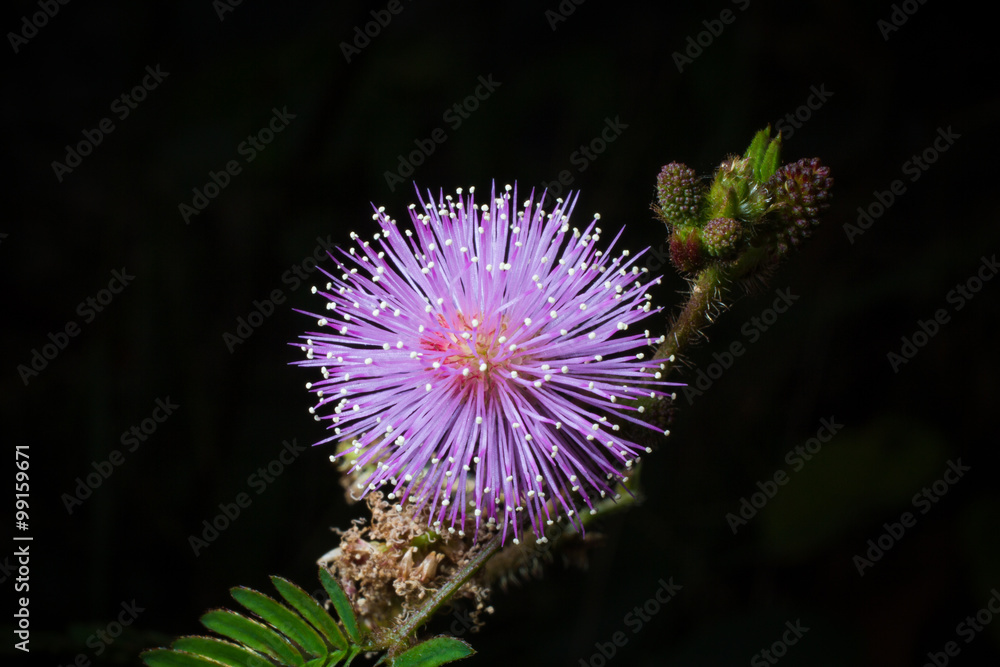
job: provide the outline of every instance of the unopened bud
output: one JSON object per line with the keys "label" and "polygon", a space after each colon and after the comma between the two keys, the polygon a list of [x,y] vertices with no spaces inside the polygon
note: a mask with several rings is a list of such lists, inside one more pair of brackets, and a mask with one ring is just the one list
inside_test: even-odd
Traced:
{"label": "unopened bud", "polygon": [[711,256],[725,259],[734,255],[742,238],[742,228],[739,222],[731,218],[716,218],[709,221],[701,231],[701,239],[706,250]]}
{"label": "unopened bud", "polygon": [[797,244],[810,235],[813,227],[819,224],[819,215],[829,206],[833,181],[829,174],[829,168],[822,165],[818,158],[800,160],[794,163],[781,166],[769,182],[767,188],[773,195],[771,211],[777,215],[782,227],[777,231],[779,240],[778,247],[779,252]]}
{"label": "unopened bud", "polygon": [[697,229],[683,230],[675,229],[670,239],[670,255],[672,263],[679,271],[695,273],[702,268],[706,258]]}
{"label": "unopened bud", "polygon": [[671,226],[696,224],[703,204],[704,188],[693,169],[681,163],[669,163],[662,168],[657,181],[657,193],[660,213],[665,223]]}

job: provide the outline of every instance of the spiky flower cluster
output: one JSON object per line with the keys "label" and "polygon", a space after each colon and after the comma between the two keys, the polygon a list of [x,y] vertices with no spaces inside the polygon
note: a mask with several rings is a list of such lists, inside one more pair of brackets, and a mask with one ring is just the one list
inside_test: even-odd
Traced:
{"label": "spiky flower cluster", "polygon": [[670,230],[670,256],[676,268],[685,273],[697,273],[711,264],[723,265],[744,275],[765,271],[809,234],[818,221],[819,215],[829,204],[833,182],[828,169],[814,158],[779,167],[780,135],[772,139],[768,128],[758,133],[744,156],[728,158],[718,167],[710,187],[706,187],[697,180],[693,170],[683,164],[671,163],[663,167],[657,181],[657,202],[653,209]]}
{"label": "spiky flower cluster", "polygon": [[489,204],[475,206],[473,190],[436,198],[431,194],[409,209],[414,230],[402,229],[379,207],[374,216],[382,231],[351,249],[321,293],[327,300],[328,315],[315,315],[320,330],[305,337],[306,360],[296,363],[320,368],[324,379],[306,386],[317,395],[316,420],[327,420],[334,434],[322,442],[345,441],[355,471],[369,471],[357,485],[363,494],[379,489],[390,502],[427,507],[432,526],[461,534],[467,529],[466,518],[513,528],[515,543],[525,515],[536,535],[542,535],[544,525],[590,508],[622,479],[646,449],[622,436],[623,422],[659,430],[644,421],[636,399],[665,396],[658,365],[644,358],[651,355],[649,330],[635,334],[637,323],[656,311],[639,277],[643,272],[626,250],[614,258],[596,248],[602,232],[596,215],[582,232],[568,223],[576,198],[545,212],[534,204],[534,194],[517,210],[517,192],[509,187],[499,196],[493,191]]}

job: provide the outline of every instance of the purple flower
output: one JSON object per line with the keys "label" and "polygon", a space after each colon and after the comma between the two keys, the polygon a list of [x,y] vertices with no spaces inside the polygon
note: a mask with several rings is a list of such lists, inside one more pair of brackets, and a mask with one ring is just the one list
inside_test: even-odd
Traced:
{"label": "purple flower", "polygon": [[660,431],[642,420],[642,410],[626,399],[663,395],[658,364],[651,364],[650,331],[636,332],[635,325],[655,311],[637,277],[646,272],[627,251],[613,258],[597,249],[600,233],[597,214],[583,232],[569,225],[575,197],[546,213],[529,198],[518,211],[516,189],[476,207],[472,189],[409,206],[414,230],[402,229],[378,207],[374,217],[382,231],[351,248],[323,292],[329,314],[316,316],[321,331],[304,336],[307,359],[297,364],[320,367],[324,379],[306,386],[317,395],[316,419],[330,420],[334,435],[321,442],[346,441],[356,458],[353,470],[364,468],[374,471],[357,485],[367,492],[380,488],[390,501],[428,507],[434,527],[465,531],[467,515],[513,528],[515,542],[525,514],[537,535],[565,514],[576,524],[578,512],[610,493],[646,449],[622,437],[620,424],[630,422]]}

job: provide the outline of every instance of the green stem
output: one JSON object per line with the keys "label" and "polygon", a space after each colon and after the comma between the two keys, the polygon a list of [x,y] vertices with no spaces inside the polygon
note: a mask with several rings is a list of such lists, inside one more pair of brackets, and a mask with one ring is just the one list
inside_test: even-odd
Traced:
{"label": "green stem", "polygon": [[451,576],[445,584],[432,595],[424,603],[405,623],[398,627],[385,638],[384,646],[388,649],[404,646],[407,638],[415,632],[421,626],[430,620],[440,607],[450,600],[453,595],[496,553],[501,544],[503,531],[499,530],[484,546],[482,550],[455,572]]}
{"label": "green stem", "polygon": [[[698,274],[693,282],[689,299],[668,333],[666,339],[655,352],[654,359],[669,359],[687,347],[698,334],[711,323],[710,312],[713,299],[719,302],[726,291],[737,280],[743,277],[760,264],[766,255],[765,249],[758,247],[751,247],[746,249],[736,261],[727,265],[712,262]],[[673,361],[667,361],[663,377],[667,376],[673,368]]]}
{"label": "green stem", "polygon": [[[666,339],[655,352],[654,359],[669,359],[687,346],[691,341],[709,322],[709,311],[713,297],[717,296],[726,276],[725,271],[716,264],[711,264],[698,274],[692,286],[689,299],[668,333]],[[665,377],[672,367],[672,360],[667,362]]]}

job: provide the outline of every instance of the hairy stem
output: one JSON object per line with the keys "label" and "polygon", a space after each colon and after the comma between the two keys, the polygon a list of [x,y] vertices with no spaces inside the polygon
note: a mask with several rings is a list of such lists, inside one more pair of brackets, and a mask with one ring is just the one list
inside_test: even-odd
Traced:
{"label": "hairy stem", "polygon": [[[745,250],[737,260],[727,265],[712,263],[698,273],[692,284],[690,297],[668,333],[666,339],[655,352],[654,359],[670,360],[672,356],[685,349],[697,335],[711,323],[710,311],[713,299],[718,301],[737,280],[744,277],[760,265],[767,256],[766,249],[759,247],[752,247]],[[663,375],[667,376],[673,368],[673,361],[667,361]]]}
{"label": "hairy stem", "polygon": [[672,368],[671,357],[687,346],[691,341],[709,322],[709,310],[713,296],[717,295],[725,280],[725,271],[715,263],[700,271],[693,283],[689,299],[668,333],[666,339],[655,352],[654,359],[664,359],[668,360],[665,376]]}

